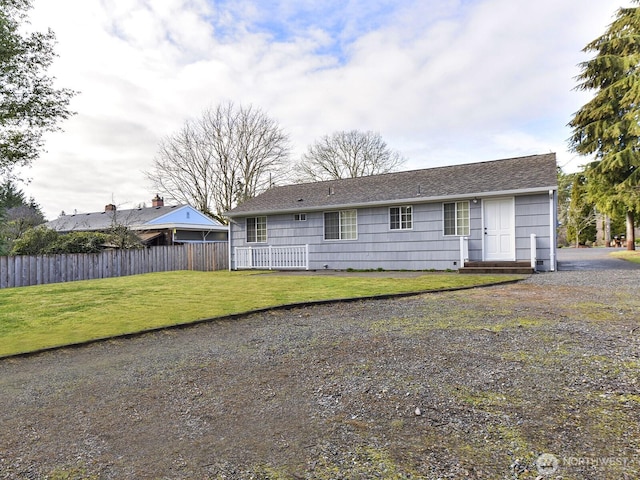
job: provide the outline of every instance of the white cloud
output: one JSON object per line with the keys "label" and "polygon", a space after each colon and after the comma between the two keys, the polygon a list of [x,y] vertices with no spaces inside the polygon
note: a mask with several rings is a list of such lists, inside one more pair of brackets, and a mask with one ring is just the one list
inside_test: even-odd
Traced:
{"label": "white cloud", "polygon": [[27,173],[34,180],[26,189],[52,218],[62,210],[97,211],[110,202],[148,203],[153,195],[141,171],[149,169],[160,138],[177,130],[188,117],[196,117],[206,108],[228,100],[259,107],[279,121],[291,135],[297,155],[320,135],[343,129],[374,130],[409,160],[408,167],[413,168],[557,151],[559,163],[577,163],[566,149],[570,116],[589,97],[572,91],[578,63],[587,58],[579,50],[603,31],[617,8],[599,0],[540,0],[532,3],[509,0],[443,0],[431,1],[361,0],[320,2],[285,0],[260,1],[152,0],[34,0],[33,27],[40,29],[50,26],[58,37],[58,57],[52,70],[60,85],[81,91],[71,105],[79,114],[62,125],[65,131],[48,136],[46,152]]}

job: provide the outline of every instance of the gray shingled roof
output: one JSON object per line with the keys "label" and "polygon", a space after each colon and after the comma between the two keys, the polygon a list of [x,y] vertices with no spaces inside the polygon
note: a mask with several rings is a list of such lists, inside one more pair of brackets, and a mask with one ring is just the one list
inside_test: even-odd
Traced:
{"label": "gray shingled roof", "polygon": [[377,175],[372,176],[275,187],[243,203],[226,214],[230,217],[244,216],[248,214],[264,214],[283,212],[306,211],[315,209],[373,205],[436,200],[451,197],[463,198],[495,192],[541,191],[557,186],[556,158],[554,153],[547,154],[434,168]]}
{"label": "gray shingled roof", "polygon": [[46,223],[45,226],[60,232],[81,231],[102,231],[107,230],[112,227],[115,223],[125,225],[133,230],[148,229],[158,228],[158,225],[146,225],[150,222],[171,212],[184,207],[184,205],[179,205],[175,206],[165,206],[97,212],[68,215],[64,215],[56,219]]}

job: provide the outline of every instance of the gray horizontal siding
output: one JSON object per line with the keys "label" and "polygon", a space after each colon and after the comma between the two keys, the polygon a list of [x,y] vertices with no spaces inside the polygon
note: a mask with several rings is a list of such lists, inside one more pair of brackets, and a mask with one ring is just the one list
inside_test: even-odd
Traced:
{"label": "gray horizontal siding", "polygon": [[[388,270],[435,270],[457,269],[460,265],[459,236],[443,236],[442,203],[413,204],[413,228],[409,230],[389,230],[389,207],[358,208],[357,227],[358,235],[356,240],[324,240],[324,212],[306,212],[307,221],[294,221],[293,213],[269,216],[267,220],[267,243],[246,244],[245,218],[235,219],[232,229],[232,247],[270,245],[275,246],[298,245],[309,245],[310,269],[322,269],[326,264],[328,269],[369,269],[382,268]],[[516,250],[519,259],[530,259],[529,234],[534,233],[540,236],[539,245],[546,245],[546,259],[549,251],[548,196],[531,195],[516,198],[515,206],[516,216]],[[481,261],[483,253],[482,212],[481,202],[470,203],[469,259]]]}
{"label": "gray horizontal siding", "polygon": [[483,242],[482,219],[482,213],[481,202],[479,201],[476,203],[470,202],[470,224],[469,247],[469,259],[479,261],[483,259]]}
{"label": "gray horizontal siding", "polygon": [[516,243],[516,258],[519,260],[529,260],[531,255],[530,251],[530,234],[536,234],[537,256],[537,260],[544,262],[537,267],[543,271],[549,271],[551,264],[550,251],[549,198],[548,194],[541,195],[532,195],[520,196],[515,198],[515,221]]}

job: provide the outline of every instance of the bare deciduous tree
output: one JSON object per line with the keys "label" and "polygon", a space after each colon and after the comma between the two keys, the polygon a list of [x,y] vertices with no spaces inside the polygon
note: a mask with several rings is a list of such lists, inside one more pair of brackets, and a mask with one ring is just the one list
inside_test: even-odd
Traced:
{"label": "bare deciduous tree", "polygon": [[371,131],[364,132],[353,130],[336,132],[324,136],[309,147],[298,166],[299,175],[298,181],[317,181],[365,176],[391,172],[398,169],[405,161],[398,152],[392,151],[383,140],[379,134]]}
{"label": "bare deciduous tree", "polygon": [[223,222],[222,214],[247,198],[251,198],[283,178],[285,164],[289,156],[290,149],[288,136],[275,121],[253,106],[236,108],[231,102],[205,111],[199,119],[187,121],[180,131],[162,140],[151,171],[145,172],[157,190],[181,202],[187,203]]}

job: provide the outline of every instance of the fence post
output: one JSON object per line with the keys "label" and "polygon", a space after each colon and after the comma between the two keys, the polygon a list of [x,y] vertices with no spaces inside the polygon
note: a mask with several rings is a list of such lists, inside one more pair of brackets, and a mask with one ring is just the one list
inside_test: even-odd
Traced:
{"label": "fence post", "polygon": [[10,277],[9,268],[9,257],[2,256],[4,257],[0,257],[0,288],[4,288],[8,287],[9,277]]}

